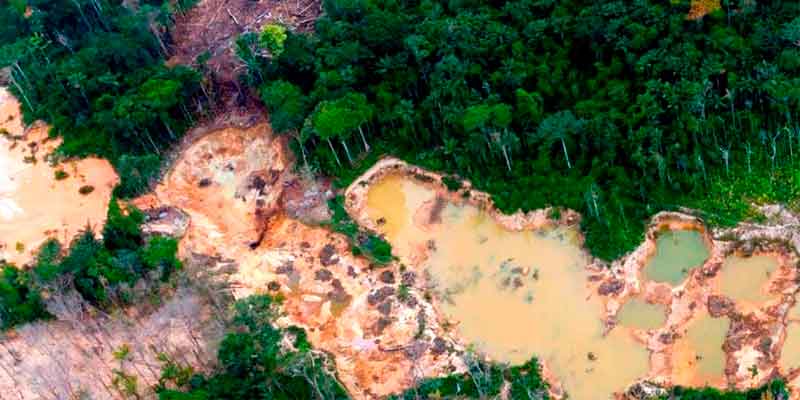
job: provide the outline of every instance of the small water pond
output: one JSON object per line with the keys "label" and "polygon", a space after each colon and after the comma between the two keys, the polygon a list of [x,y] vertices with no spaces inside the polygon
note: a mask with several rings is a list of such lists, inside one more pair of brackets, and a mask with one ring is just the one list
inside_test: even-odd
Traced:
{"label": "small water pond", "polygon": [[617,315],[619,325],[627,327],[646,330],[659,328],[664,325],[666,318],[666,311],[664,306],[660,304],[652,304],[638,298],[633,298],[624,304]]}
{"label": "small water pond", "polygon": [[707,386],[718,386],[724,383],[724,374],[726,358],[723,346],[730,324],[729,318],[714,318],[704,312],[695,320],[691,322],[685,335],[675,343],[673,358],[673,382],[678,385],[698,387]]}
{"label": "small water pond", "polygon": [[775,296],[769,293],[769,283],[771,275],[779,268],[779,263],[776,257],[768,255],[758,255],[750,257],[730,256],[725,261],[720,272],[720,293],[738,302],[761,303]]}
{"label": "small water pond", "polygon": [[709,250],[700,232],[693,230],[671,230],[660,233],[656,240],[656,252],[646,264],[644,270],[645,277],[653,281],[669,283],[674,286],[682,283],[692,269],[703,265],[704,261],[709,257]]}

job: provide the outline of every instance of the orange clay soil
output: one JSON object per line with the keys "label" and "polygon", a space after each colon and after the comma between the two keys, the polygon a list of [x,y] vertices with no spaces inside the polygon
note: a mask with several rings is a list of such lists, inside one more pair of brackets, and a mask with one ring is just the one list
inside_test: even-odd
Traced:
{"label": "orange clay soil", "polygon": [[[3,88],[0,92],[0,259],[20,265],[30,262],[38,247],[50,237],[67,244],[79,231],[88,226],[98,229],[102,227],[112,190],[119,178],[108,161],[96,158],[63,161],[53,166],[47,158],[61,142],[48,138],[48,126],[38,121],[29,127],[23,126],[19,102]],[[62,171],[67,174],[62,180],[56,179],[56,171]],[[80,194],[81,187],[92,188],[89,194]]]}
{"label": "orange clay soil", "polygon": [[[253,293],[281,293],[285,298],[286,315],[277,321],[282,325],[298,325],[306,328],[313,346],[334,356],[339,379],[356,399],[378,398],[407,389],[422,378],[464,371],[464,351],[470,344],[454,329],[458,323],[442,313],[438,296],[430,296],[430,280],[423,265],[431,250],[421,247],[406,265],[393,264],[376,268],[363,258],[353,256],[343,236],[298,221],[306,215],[325,215],[325,199],[332,195],[323,183],[303,179],[295,173],[284,142],[273,137],[267,124],[260,124],[247,128],[226,128],[213,131],[188,145],[156,191],[135,201],[141,208],[178,207],[189,215],[190,221],[180,248],[183,256],[207,256],[229,272],[229,281],[238,299]],[[635,251],[609,265],[587,257],[585,292],[573,295],[598,297],[602,306],[596,317],[611,331],[615,328],[617,311],[634,296],[663,305],[668,314],[663,326],[648,330],[632,330],[631,334],[649,353],[649,368],[639,382],[630,382],[629,393],[641,393],[644,380],[665,386],[677,383],[707,382],[720,387],[732,386],[743,388],[763,383],[779,374],[777,362],[785,335],[784,317],[794,302],[797,240],[785,219],[793,216],[782,210],[765,225],[743,225],[730,230],[710,231],[693,217],[678,213],[663,213],[655,216],[644,241]],[[447,191],[438,175],[387,157],[374,166],[346,190],[346,207],[355,220],[367,229],[378,229],[379,224],[366,216],[367,191],[375,182],[392,173],[407,176],[434,191],[438,200],[421,205],[413,220],[423,229],[435,224],[441,209],[434,203],[443,201],[477,206],[510,232],[578,225],[581,215],[566,209],[557,222],[548,218],[548,210],[505,215],[495,210],[488,195],[474,190]],[[655,251],[655,238],[663,229],[695,229],[703,234],[711,255],[677,287],[645,280],[641,270]],[[779,266],[766,285],[771,297],[764,304],[743,306],[720,294],[718,274],[726,257],[744,253],[776,256]],[[721,345],[724,350],[724,371],[709,381],[695,371],[698,358],[690,338],[692,327],[701,326],[710,318],[714,323],[724,318],[730,321]],[[562,396],[559,378],[545,361],[543,374],[552,385],[552,395]],[[800,392],[793,392],[793,399],[800,399]],[[619,398],[627,388],[619,387]]]}
{"label": "orange clay soil", "polygon": [[371,398],[385,396],[411,386],[421,377],[441,375],[463,367],[453,354],[455,345],[447,338],[438,336],[442,331],[430,306],[414,288],[407,296],[398,296],[399,285],[404,282],[413,287],[416,275],[400,272],[397,265],[373,270],[367,260],[352,255],[344,238],[323,228],[306,225],[288,216],[291,210],[303,209],[304,214],[314,214],[325,208],[326,188],[319,183],[304,181],[293,172],[286,156],[285,143],[273,137],[267,124],[258,124],[248,128],[226,128],[208,133],[186,148],[154,193],[135,200],[136,205],[145,209],[166,206],[179,207],[192,218],[179,249],[183,256],[203,254],[219,261],[219,266],[232,272],[229,282],[237,298],[264,291],[284,295],[286,316],[278,323],[305,327],[313,346],[334,355],[340,380],[355,398]]}

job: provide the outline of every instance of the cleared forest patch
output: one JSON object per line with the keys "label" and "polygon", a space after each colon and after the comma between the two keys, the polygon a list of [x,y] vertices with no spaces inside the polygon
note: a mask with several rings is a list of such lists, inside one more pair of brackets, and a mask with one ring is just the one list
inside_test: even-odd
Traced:
{"label": "cleared forest patch", "polygon": [[173,55],[168,61],[169,65],[179,64],[198,67],[198,60],[205,59],[205,66],[223,102],[232,99],[242,102],[249,100],[244,96],[236,96],[242,92],[237,80],[238,76],[245,71],[245,66],[235,53],[235,41],[242,33],[258,31],[267,23],[277,23],[293,27],[300,32],[313,30],[314,22],[321,13],[321,2],[317,0],[202,0],[185,13],[176,15],[175,24],[171,32],[173,44],[172,51]]}

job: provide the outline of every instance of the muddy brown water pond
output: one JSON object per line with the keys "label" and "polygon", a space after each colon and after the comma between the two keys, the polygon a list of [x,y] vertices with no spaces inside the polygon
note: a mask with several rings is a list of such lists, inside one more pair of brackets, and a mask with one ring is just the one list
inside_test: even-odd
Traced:
{"label": "muddy brown water pond", "polygon": [[720,273],[720,293],[738,302],[761,303],[775,297],[768,292],[770,277],[779,268],[779,263],[776,257],[768,255],[757,255],[751,257],[729,256],[725,261]]}
{"label": "muddy brown water pond", "polygon": [[622,326],[645,330],[658,328],[664,325],[666,321],[666,311],[664,306],[660,304],[654,304],[648,303],[641,299],[637,298],[633,298],[624,304],[617,315],[618,324]]}
{"label": "muddy brown water pond", "polygon": [[[396,256],[406,264],[421,263],[436,284],[436,294],[443,312],[456,323],[456,330],[480,352],[497,361],[518,364],[536,355],[552,371],[573,400],[606,399],[648,373],[648,356],[644,346],[636,342],[628,329],[621,327],[605,335],[601,317],[602,303],[587,287],[586,258],[577,241],[577,233],[574,229],[561,228],[533,231],[509,231],[476,207],[446,203],[440,206],[438,223],[430,223],[431,208],[423,207],[435,200],[435,192],[409,178],[389,175],[371,187],[367,199],[367,212],[372,221],[381,221],[379,228],[392,245]],[[429,256],[421,260],[419,255],[427,251]]]}
{"label": "muddy brown water pond", "polygon": [[676,230],[674,231],[666,231],[659,234],[656,240],[656,251],[644,268],[644,276],[652,281],[669,283],[674,286],[683,282],[693,268],[701,266],[709,256],[709,250],[700,232],[693,230]]}
{"label": "muddy brown water pond", "polygon": [[[96,229],[102,227],[113,188],[119,180],[108,160],[96,158],[87,158],[80,160],[67,160],[53,166],[46,156],[57,148],[60,140],[51,140],[48,136],[49,127],[41,122],[27,127],[23,125],[19,102],[4,88],[0,87],[0,131],[6,131],[8,135],[0,134],[0,260],[4,260],[21,266],[33,260],[37,249],[47,240],[52,237],[66,244],[88,225]],[[56,170],[67,174],[63,179],[56,178]],[[81,193],[83,187],[92,187],[91,191],[85,194]]]}
{"label": "muddy brown water pond", "polygon": [[684,336],[676,342],[674,353],[673,383],[678,385],[698,387],[707,386],[718,386],[724,383],[725,355],[723,344],[730,325],[729,318],[714,318],[706,313],[702,313],[691,322]]}
{"label": "muddy brown water pond", "polygon": [[800,367],[800,304],[795,304],[789,312],[787,318],[786,338],[782,348],[779,365],[785,372],[789,372]]}

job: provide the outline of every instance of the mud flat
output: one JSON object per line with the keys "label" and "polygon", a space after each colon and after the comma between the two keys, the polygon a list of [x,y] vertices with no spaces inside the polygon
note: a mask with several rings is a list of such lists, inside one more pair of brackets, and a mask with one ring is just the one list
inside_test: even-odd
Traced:
{"label": "mud flat", "polygon": [[[4,88],[0,88],[0,259],[20,265],[29,262],[40,245],[52,237],[66,244],[81,230],[89,226],[98,229],[103,225],[112,190],[119,179],[108,161],[96,158],[88,158],[80,160],[64,160],[53,166],[49,156],[58,145],[60,141],[48,139],[48,126],[39,121],[28,127],[23,126],[19,102]],[[56,179],[56,171],[63,171],[62,180]]]}

